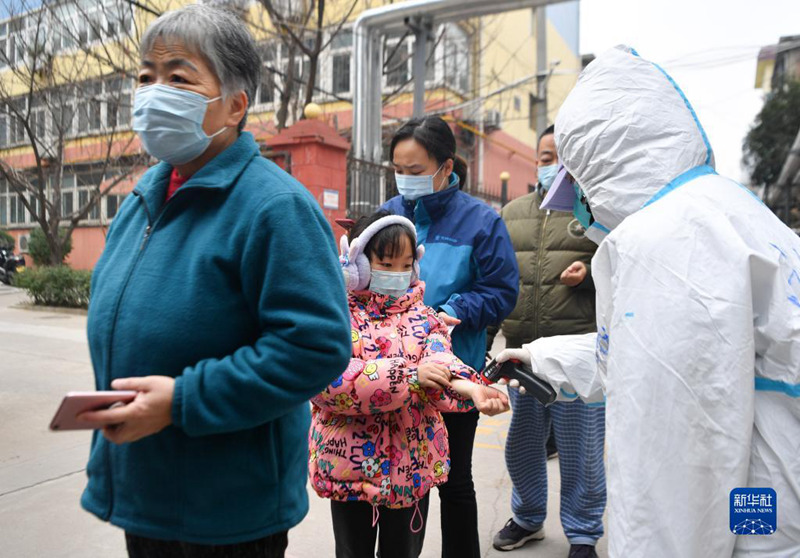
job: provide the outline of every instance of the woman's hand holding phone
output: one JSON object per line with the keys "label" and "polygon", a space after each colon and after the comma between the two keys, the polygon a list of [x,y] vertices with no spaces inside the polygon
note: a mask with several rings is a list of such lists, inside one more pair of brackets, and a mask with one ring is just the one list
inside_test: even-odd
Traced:
{"label": "woman's hand holding phone", "polygon": [[110,441],[117,444],[132,442],[161,431],[172,423],[171,413],[175,379],[167,376],[147,376],[113,380],[111,387],[116,390],[133,390],[137,392],[135,399],[126,405],[109,409],[82,413],[78,417],[81,421],[96,428],[102,428],[104,436]]}

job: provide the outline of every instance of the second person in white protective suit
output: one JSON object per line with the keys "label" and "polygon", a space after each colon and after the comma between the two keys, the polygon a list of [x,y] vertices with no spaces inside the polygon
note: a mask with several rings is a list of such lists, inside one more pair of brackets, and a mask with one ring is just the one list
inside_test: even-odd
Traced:
{"label": "second person in white protective suit", "polygon": [[[597,292],[597,334],[545,338],[497,357],[525,360],[564,397],[577,393],[588,402],[606,399],[609,554],[611,558],[800,557],[800,239],[746,188],[715,173],[711,146],[687,99],[666,72],[628,48],[618,47],[598,57],[585,71],[559,111],[554,128],[558,154],[565,168],[544,203],[555,209],[572,209],[588,227],[587,235],[601,244],[591,264]],[[777,493],[777,526],[769,535],[735,535],[729,524],[730,491],[740,487],[768,487]]]}

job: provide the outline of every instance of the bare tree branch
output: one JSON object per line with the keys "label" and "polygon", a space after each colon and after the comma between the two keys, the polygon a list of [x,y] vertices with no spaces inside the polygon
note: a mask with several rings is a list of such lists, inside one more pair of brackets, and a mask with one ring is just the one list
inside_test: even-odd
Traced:
{"label": "bare tree branch", "polygon": [[[116,0],[93,6],[71,0],[57,5],[48,3],[9,21],[9,45],[14,51],[0,52],[0,60],[6,63],[8,70],[0,82],[0,106],[4,115],[0,123],[9,127],[2,132],[8,143],[2,148],[25,146],[34,162],[20,168],[20,157],[11,158],[11,152],[0,153],[0,177],[6,180],[15,199],[43,231],[51,252],[51,264],[61,264],[68,240],[76,227],[101,207],[102,201],[113,189],[143,166],[143,156],[132,149],[135,138],[127,129],[131,105],[131,69],[138,67],[138,53],[135,23],[129,0]],[[91,180],[85,187],[78,184],[78,159]],[[73,197],[70,207],[64,205],[65,193]],[[76,176],[66,191],[68,174]],[[78,136],[89,135],[77,142]]]}

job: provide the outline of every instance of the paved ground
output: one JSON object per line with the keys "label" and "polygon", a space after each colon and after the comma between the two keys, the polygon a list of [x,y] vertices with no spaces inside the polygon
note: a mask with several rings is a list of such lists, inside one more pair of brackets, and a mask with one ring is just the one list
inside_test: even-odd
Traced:
{"label": "paved ground", "polygon": [[[125,557],[124,544],[121,531],[97,520],[79,508],[78,500],[85,481],[84,471],[90,437],[88,432],[49,433],[47,425],[63,394],[68,391],[93,389],[92,373],[85,338],[85,317],[72,314],[35,311],[14,308],[25,299],[19,291],[0,285],[0,405],[0,557],[18,558],[39,557]],[[510,414],[481,419],[473,458],[479,505],[481,538],[484,556],[520,556],[567,557],[568,548],[558,517],[558,460],[549,461],[548,468],[550,478],[549,515],[546,525],[548,539],[512,553],[496,552],[490,545],[492,535],[509,517],[510,483],[503,461],[503,448]],[[321,500],[311,493],[311,512],[304,522],[291,532],[288,556],[296,558],[333,556],[333,537],[327,501]],[[440,545],[438,501],[434,490],[424,553],[425,558],[438,557]],[[600,556],[606,557],[605,537],[599,544]]]}

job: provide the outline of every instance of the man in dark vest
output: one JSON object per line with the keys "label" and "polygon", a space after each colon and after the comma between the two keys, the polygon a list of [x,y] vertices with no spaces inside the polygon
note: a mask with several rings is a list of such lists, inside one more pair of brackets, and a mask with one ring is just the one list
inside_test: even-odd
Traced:
{"label": "man in dark vest", "polygon": [[[557,402],[547,408],[532,397],[522,395],[515,389],[508,389],[513,412],[505,450],[506,463],[512,482],[512,517],[494,537],[493,544],[497,550],[511,550],[544,538],[544,522],[547,510],[547,453],[545,445],[552,425],[558,450],[561,478],[561,521],[570,544],[570,558],[596,558],[594,546],[603,533],[602,519],[606,502],[606,488],[603,458],[605,426],[605,407],[585,404],[576,396],[573,402]],[[540,337],[595,332],[595,292],[590,271],[591,259],[598,245],[583,236],[584,229],[572,214],[539,209],[545,194],[555,177],[558,163],[552,125],[541,135],[537,155],[539,181],[535,191],[511,202],[501,211],[515,250],[520,272],[520,293],[515,309],[502,325],[507,348],[518,348]]]}

